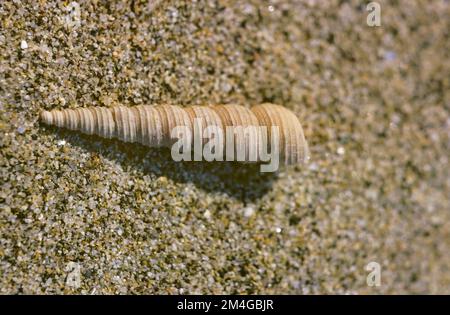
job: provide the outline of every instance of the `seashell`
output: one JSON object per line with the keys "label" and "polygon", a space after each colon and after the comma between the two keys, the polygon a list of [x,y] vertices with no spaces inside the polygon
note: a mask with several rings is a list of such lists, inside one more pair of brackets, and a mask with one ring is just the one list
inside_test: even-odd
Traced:
{"label": "seashell", "polygon": [[[243,152],[243,161],[255,161],[251,158],[256,155],[256,160],[261,160],[260,149],[266,144],[265,151],[277,149],[284,164],[294,164],[304,162],[309,159],[309,152],[301,124],[293,112],[279,105],[265,103],[249,108],[237,105],[196,106],[184,107],[170,105],[146,106],[141,105],[133,107],[118,106],[109,108],[97,107],[46,111],[41,112],[41,120],[46,124],[79,131],[90,135],[94,134],[106,138],[117,138],[126,142],[135,142],[152,147],[169,147],[179,139],[170,132],[177,126],[186,126],[191,132],[198,128],[203,135],[207,127],[213,126],[224,130],[223,152],[227,159],[236,158],[235,152]],[[234,151],[229,152],[225,145],[229,140],[234,142]],[[278,134],[274,134],[272,127],[278,127]],[[267,128],[247,128],[250,126]],[[235,132],[229,134],[228,128]],[[278,143],[271,141],[278,138]],[[202,145],[208,140],[204,139]]]}
{"label": "seashell", "polygon": [[[274,126],[279,126],[280,130],[279,152],[283,152],[284,162],[286,164],[295,164],[309,159],[309,151],[302,127],[297,117],[292,112],[281,106],[270,104],[264,104],[255,106],[251,109],[261,126],[265,126],[269,127]],[[271,128],[268,128],[268,144],[271,144],[272,132]]]}

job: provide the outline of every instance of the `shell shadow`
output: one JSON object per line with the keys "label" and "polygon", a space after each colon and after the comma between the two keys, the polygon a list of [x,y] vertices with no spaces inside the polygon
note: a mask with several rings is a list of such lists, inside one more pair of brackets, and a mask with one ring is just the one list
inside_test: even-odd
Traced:
{"label": "shell shadow", "polygon": [[72,145],[80,147],[86,151],[116,162],[125,170],[133,168],[145,174],[159,176],[164,176],[180,183],[191,183],[203,190],[208,192],[223,193],[244,203],[254,202],[270,191],[274,182],[278,177],[277,172],[265,173],[260,172],[260,165],[256,163],[220,162],[193,161],[189,162],[174,162],[168,148],[150,148],[137,143],[126,143],[116,139],[106,139],[93,135],[86,135],[79,132],[40,124],[47,134],[55,134],[55,140],[66,140]]}

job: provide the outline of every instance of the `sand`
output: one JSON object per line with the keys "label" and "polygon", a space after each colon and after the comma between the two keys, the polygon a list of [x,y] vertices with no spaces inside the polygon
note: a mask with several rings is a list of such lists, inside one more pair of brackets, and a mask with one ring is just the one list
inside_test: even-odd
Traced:
{"label": "sand", "polygon": [[[3,1],[0,13],[0,294],[173,294],[212,293],[309,294],[450,293],[450,34],[450,5],[448,1],[381,1],[381,27],[367,26],[366,1],[269,1],[116,1],[62,2],[52,1]],[[275,174],[261,174],[256,166],[230,163],[174,163],[167,151],[46,127],[37,120],[42,110],[100,106],[155,104],[199,105],[236,103],[248,106],[270,101],[293,110],[302,122],[311,151],[311,163],[284,168]],[[381,269],[381,286],[368,286],[366,265],[376,261]]]}

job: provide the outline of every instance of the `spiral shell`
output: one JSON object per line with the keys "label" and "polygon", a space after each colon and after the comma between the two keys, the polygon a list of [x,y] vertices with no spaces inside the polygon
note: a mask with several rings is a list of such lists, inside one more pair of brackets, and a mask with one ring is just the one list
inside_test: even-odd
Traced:
{"label": "spiral shell", "polygon": [[[171,105],[145,106],[138,106],[132,107],[118,106],[109,108],[103,107],[96,107],[45,111],[41,113],[41,120],[46,124],[83,132],[90,135],[94,134],[106,138],[117,138],[126,142],[135,142],[152,147],[170,147],[177,139],[172,136],[171,130],[178,126],[186,126],[192,131],[200,120],[203,129],[209,126],[215,126],[225,129],[229,127],[239,127],[233,135],[235,148],[245,148],[245,161],[249,160],[251,154],[258,151],[259,146],[266,142],[272,151],[271,142],[273,137],[272,126],[278,127],[278,148],[282,161],[286,164],[294,164],[304,162],[309,158],[309,152],[301,124],[295,114],[282,106],[267,103],[248,108],[237,105],[193,106],[185,108]],[[261,127],[265,125],[266,134],[261,134],[261,129],[257,128],[252,132],[245,134],[244,129],[249,126]],[[261,136],[267,137],[268,141],[262,143]],[[225,137],[229,136],[227,132]]]}

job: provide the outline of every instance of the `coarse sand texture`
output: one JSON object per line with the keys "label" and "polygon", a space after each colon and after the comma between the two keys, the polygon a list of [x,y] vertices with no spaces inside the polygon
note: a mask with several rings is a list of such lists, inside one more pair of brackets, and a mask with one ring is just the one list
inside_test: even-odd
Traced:
{"label": "coarse sand texture", "polygon": [[[0,294],[177,294],[210,293],[309,294],[450,293],[450,1],[378,1],[381,9],[380,26],[368,25],[367,1],[262,1],[258,0],[236,1],[1,1],[0,10]],[[278,104],[298,117],[310,150],[310,162],[282,167],[278,172],[261,173],[258,165],[242,163],[174,162],[169,151],[44,125],[38,118],[43,111],[124,106],[176,105],[183,107],[221,104],[251,106],[266,103]],[[372,262],[381,267],[381,286],[368,286],[366,268]]]}

